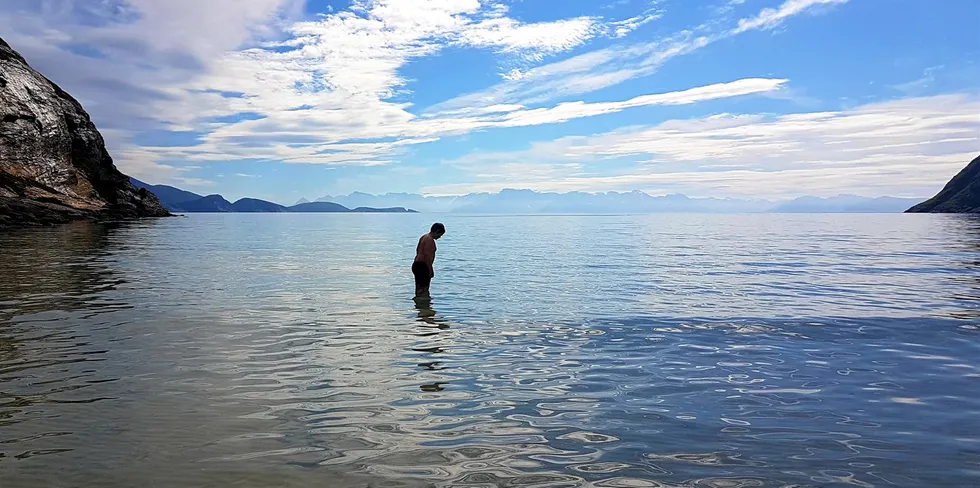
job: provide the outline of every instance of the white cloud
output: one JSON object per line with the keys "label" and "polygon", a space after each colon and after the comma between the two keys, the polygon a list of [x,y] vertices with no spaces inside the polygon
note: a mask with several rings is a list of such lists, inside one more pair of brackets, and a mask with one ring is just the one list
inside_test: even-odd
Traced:
{"label": "white cloud", "polygon": [[[460,134],[488,128],[521,127],[560,123],[570,120],[618,112],[632,108],[659,105],[685,105],[710,100],[773,92],[780,89],[788,80],[770,79],[744,79],[680,91],[639,96],[625,101],[592,103],[576,102],[563,103],[550,108],[528,109],[518,106],[501,106],[470,112],[461,111],[429,117],[396,119],[368,124],[369,114],[350,122],[321,111],[295,111],[260,120],[252,120],[218,128],[204,138],[204,144],[187,148],[153,148],[169,158],[191,161],[235,159],[263,159],[290,163],[362,165],[384,164],[408,146],[431,142],[442,136]],[[331,131],[302,143],[276,143],[271,141],[310,137],[310,127],[332,127]],[[368,139],[396,139],[392,142],[344,142],[357,138]],[[259,138],[266,142],[258,147],[243,142],[250,138]]]}
{"label": "white cloud", "polygon": [[774,28],[782,24],[785,19],[799,14],[815,6],[825,5],[840,4],[848,2],[848,0],[788,0],[777,8],[769,8],[763,9],[756,17],[739,20],[738,27],[732,32],[736,34],[752,30],[766,30]]}
{"label": "white cloud", "polygon": [[517,72],[512,71],[504,77],[505,81],[490,88],[473,93],[462,95],[429,107],[426,111],[430,113],[501,104],[538,104],[556,99],[593,92],[641,76],[653,73],[660,64],[673,57],[690,52],[708,43],[707,38],[695,37],[690,33],[682,33],[672,39],[626,47],[608,48],[579,55],[569,59]]}
{"label": "white cloud", "polygon": [[732,37],[751,30],[774,28],[793,16],[803,13],[816,6],[845,3],[849,0],[786,0],[778,9],[762,9],[758,15],[740,20],[735,28],[720,30],[710,22],[656,41],[626,46],[619,46],[586,53],[569,59],[504,76],[504,82],[487,89],[453,98],[429,108],[430,113],[482,105],[505,104],[533,104],[592,92],[613,86],[628,80],[654,73],[666,62],[676,57],[692,53],[714,42]]}
{"label": "white cloud", "polygon": [[535,24],[522,24],[510,18],[498,18],[488,19],[468,26],[462,30],[459,43],[477,47],[499,47],[502,52],[520,52],[526,59],[539,60],[547,55],[568,50],[583,43],[597,34],[595,19],[586,16],[573,19]]}
{"label": "white cloud", "polygon": [[[450,163],[472,175],[469,183],[426,188],[427,193],[449,194],[517,187],[551,191],[595,191],[637,189],[656,191],[666,188],[679,189],[695,195],[782,197],[803,194],[830,196],[845,192],[920,197],[932,194],[980,151],[980,98],[970,95],[948,95],[871,104],[846,111],[792,114],[776,117],[761,115],[723,115],[691,120],[674,120],[652,127],[631,128],[588,137],[575,136],[535,144],[527,151],[503,153],[478,153]],[[515,161],[543,167],[548,177],[535,178],[528,171],[498,174],[486,170]],[[630,168],[608,177],[609,169],[597,172],[606,162],[619,159],[639,161]],[[570,162],[578,164],[573,168],[565,166]]]}
{"label": "white cloud", "polygon": [[609,26],[613,31],[614,36],[618,38],[624,37],[642,26],[659,19],[663,17],[663,12],[655,9],[651,9],[638,16],[636,16],[620,21],[611,22]]}
{"label": "white cloud", "polygon": [[589,103],[583,102],[572,102],[562,103],[550,108],[534,109],[515,111],[504,116],[502,120],[494,121],[493,125],[506,127],[527,126],[564,122],[569,120],[618,112],[631,108],[659,105],[683,105],[716,99],[771,92],[777,90],[789,80],[782,79],[743,79],[729,83],[722,83],[674,92],[639,96],[625,101]]}
{"label": "white cloud", "polygon": [[519,81],[524,77],[524,73],[518,69],[514,68],[507,72],[500,75],[502,78],[508,81]]}
{"label": "white cloud", "polygon": [[715,12],[719,14],[726,14],[734,10],[738,7],[746,3],[746,0],[728,0],[728,1],[714,8]]}

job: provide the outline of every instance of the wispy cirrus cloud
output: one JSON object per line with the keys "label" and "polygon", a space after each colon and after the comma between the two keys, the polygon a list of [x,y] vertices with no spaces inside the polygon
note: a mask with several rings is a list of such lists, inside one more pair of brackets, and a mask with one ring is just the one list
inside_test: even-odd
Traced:
{"label": "wispy cirrus cloud", "polygon": [[612,31],[614,37],[621,38],[643,26],[659,19],[663,17],[663,10],[655,7],[643,12],[642,14],[619,21],[610,22],[608,26]]}
{"label": "wispy cirrus cloud", "polygon": [[[592,136],[572,136],[533,144],[530,149],[514,152],[480,152],[446,163],[469,174],[469,182],[425,188],[430,194],[458,194],[476,191],[497,191],[504,188],[528,188],[546,191],[599,191],[641,189],[655,192],[681,191],[693,194],[740,196],[781,197],[803,194],[830,196],[845,192],[918,197],[929,195],[980,151],[980,98],[974,93],[919,98],[871,104],[845,111],[788,114],[780,116],[726,114],[689,120],[674,120],[650,127],[634,127]],[[497,170],[516,161],[539,168],[536,173]],[[631,164],[611,164],[626,160]]]}
{"label": "wispy cirrus cloud", "polygon": [[598,34],[601,31],[594,18],[584,17],[545,23],[524,24],[507,17],[496,17],[468,25],[459,35],[458,43],[469,46],[495,48],[504,53],[517,53],[529,60],[539,61],[549,55],[572,49]]}
{"label": "wispy cirrus cloud", "polygon": [[[347,165],[378,165],[390,162],[387,158],[410,146],[436,141],[439,137],[463,134],[481,129],[524,127],[562,123],[570,120],[614,113],[632,108],[662,105],[686,105],[711,100],[776,92],[788,82],[784,79],[744,79],[678,91],[639,96],[628,100],[612,102],[568,102],[546,108],[528,109],[516,105],[470,113],[463,111],[449,115],[393,120],[370,127],[364,125],[364,119],[356,119],[353,126],[341,120],[323,120],[324,113],[313,110],[295,111],[283,116],[246,121],[217,129],[203,138],[203,143],[191,147],[155,148],[171,158],[193,161],[220,160],[229,157],[229,150],[237,151],[233,155],[242,159],[259,159],[292,163]],[[259,140],[292,140],[296,142],[267,144],[256,147],[245,143],[250,137]],[[308,140],[309,129],[316,126],[331,127],[332,131]],[[396,139],[390,142],[346,142],[358,138],[377,139]]]}
{"label": "wispy cirrus cloud", "polygon": [[788,18],[797,15],[815,7],[846,3],[850,0],[788,0],[777,8],[767,8],[762,10],[757,16],[749,18],[741,19],[738,23],[738,27],[731,31],[732,34],[738,34],[752,30],[765,30],[772,29],[779,26]]}
{"label": "wispy cirrus cloud", "polygon": [[499,104],[534,104],[588,93],[613,86],[632,79],[652,74],[670,59],[692,53],[715,42],[742,34],[749,31],[771,29],[783,24],[786,20],[816,7],[846,3],[850,0],[786,0],[779,8],[765,8],[754,16],[740,19],[735,26],[725,27],[708,22],[655,41],[614,47],[586,53],[569,59],[541,66],[522,72],[508,73],[503,82],[487,89],[453,98],[429,108],[430,112]]}

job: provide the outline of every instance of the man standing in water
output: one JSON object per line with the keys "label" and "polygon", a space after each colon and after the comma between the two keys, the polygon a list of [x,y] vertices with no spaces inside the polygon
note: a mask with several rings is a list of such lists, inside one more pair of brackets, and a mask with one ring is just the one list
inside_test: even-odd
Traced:
{"label": "man standing in water", "polygon": [[415,299],[430,299],[429,288],[431,280],[434,276],[434,270],[433,266],[437,247],[435,241],[442,237],[446,231],[445,226],[441,223],[434,223],[431,227],[430,232],[422,236],[417,245],[417,253],[412,266],[412,271],[415,277],[416,289]]}

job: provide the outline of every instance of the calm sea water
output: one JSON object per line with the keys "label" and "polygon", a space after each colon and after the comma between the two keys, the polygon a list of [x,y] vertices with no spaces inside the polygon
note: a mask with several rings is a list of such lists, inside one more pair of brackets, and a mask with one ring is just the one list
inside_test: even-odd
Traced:
{"label": "calm sea water", "polygon": [[980,486],[980,220],[968,217],[917,215],[578,216],[516,217],[440,216],[450,231],[440,242],[431,307],[413,303],[410,267],[417,238],[433,220],[433,215],[260,215],[230,214],[104,225],[86,224],[0,233],[0,483],[4,488],[50,486],[162,487],[455,486],[734,487],[781,486]]}

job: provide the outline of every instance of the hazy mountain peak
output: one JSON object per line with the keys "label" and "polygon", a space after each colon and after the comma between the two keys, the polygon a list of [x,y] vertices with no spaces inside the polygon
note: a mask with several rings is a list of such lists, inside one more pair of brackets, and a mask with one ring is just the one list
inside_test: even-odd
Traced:
{"label": "hazy mountain peak", "polygon": [[412,208],[422,212],[447,212],[493,214],[522,213],[640,213],[675,212],[722,213],[806,212],[818,213],[833,212],[902,212],[916,200],[887,197],[870,198],[851,195],[829,198],[806,196],[779,201],[757,199],[719,198],[693,198],[681,193],[653,196],[643,190],[595,192],[572,191],[564,193],[535,191],[530,189],[507,188],[495,193],[482,192],[453,196],[427,196],[411,193],[388,193],[377,195],[361,192],[353,192],[345,196],[329,197],[331,201],[351,208],[364,207],[386,208],[397,207]]}

